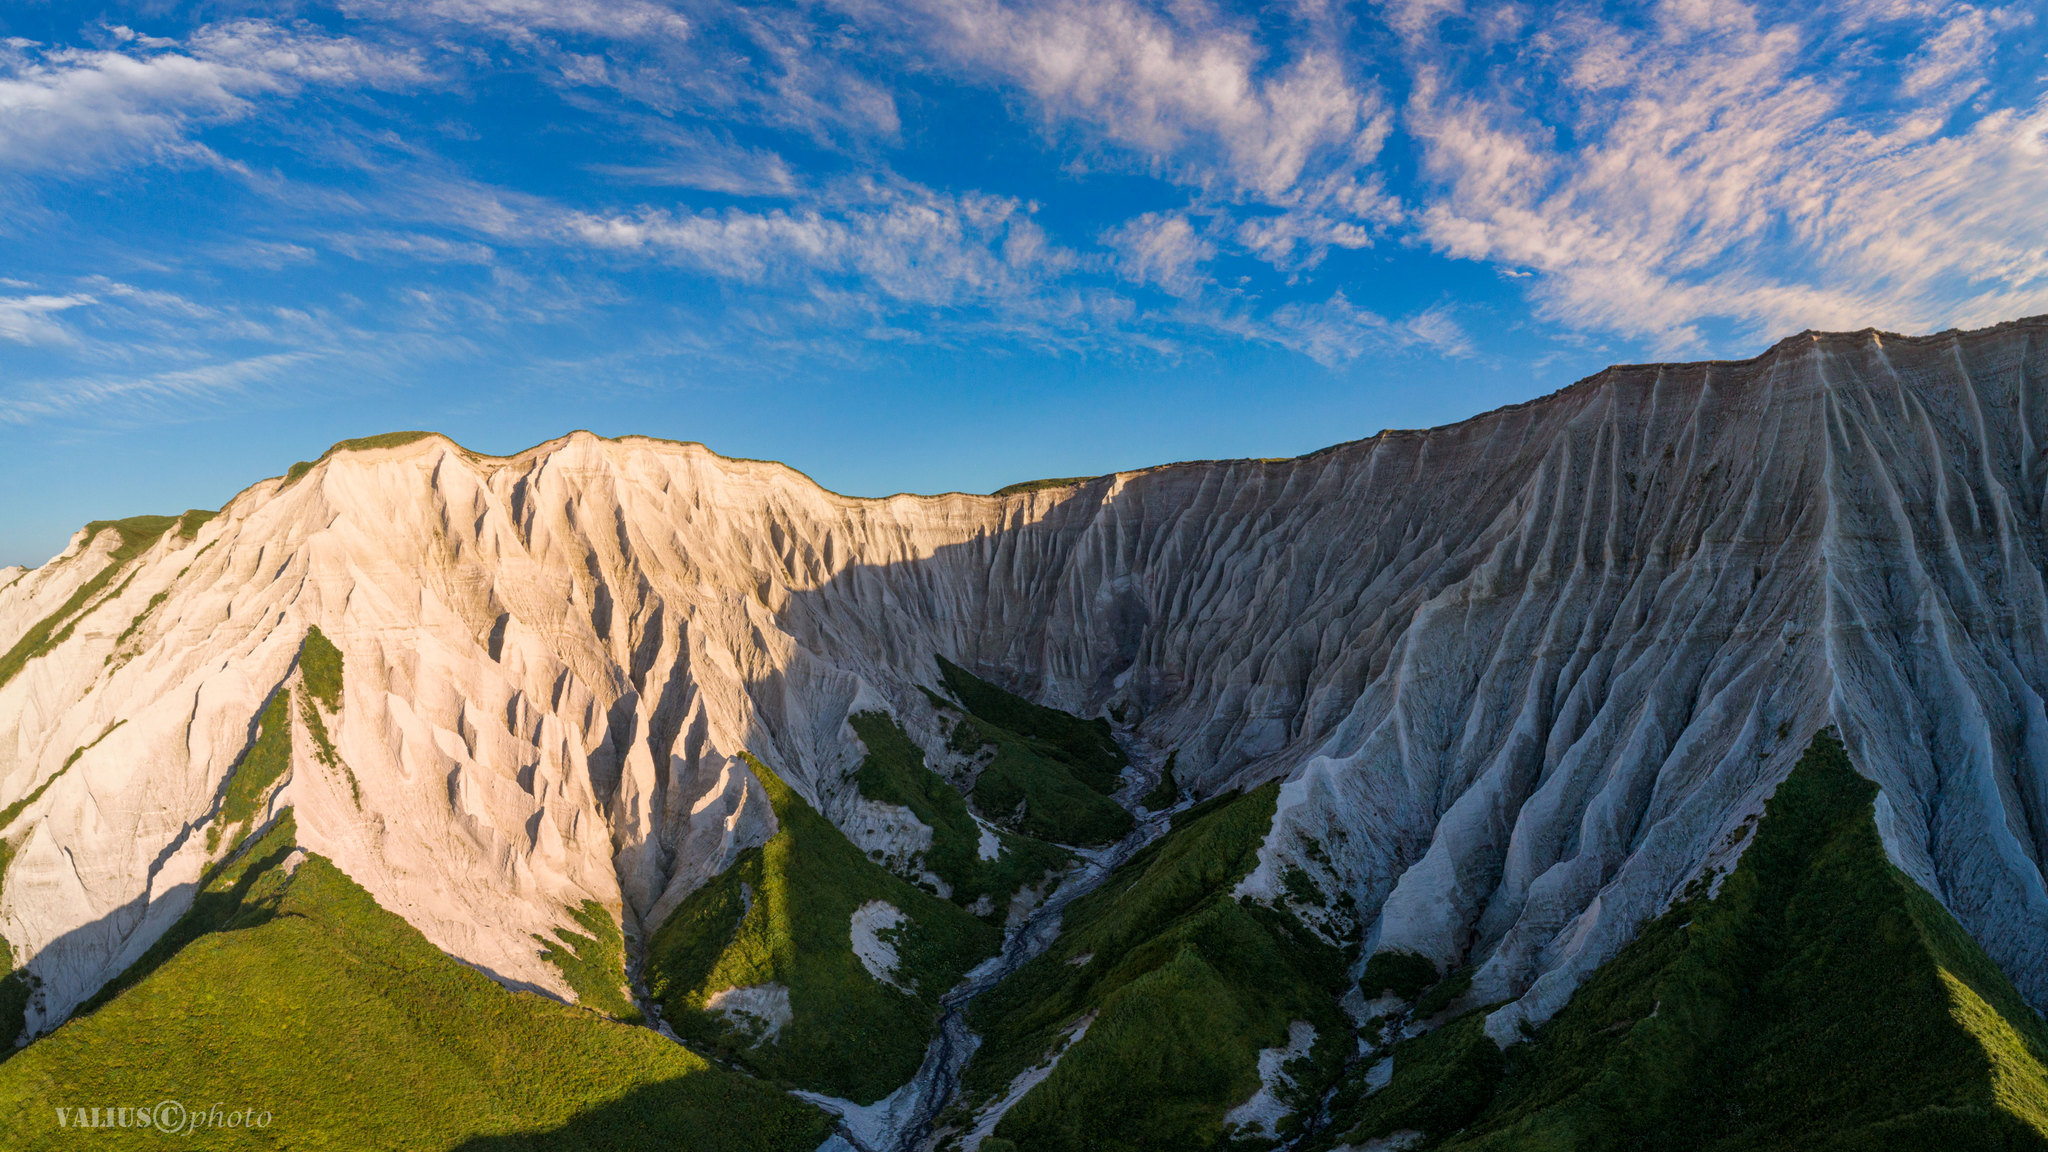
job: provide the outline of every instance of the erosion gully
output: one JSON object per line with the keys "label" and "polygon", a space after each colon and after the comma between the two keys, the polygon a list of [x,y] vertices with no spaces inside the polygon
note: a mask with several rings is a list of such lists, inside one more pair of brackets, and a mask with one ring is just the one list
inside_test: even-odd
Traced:
{"label": "erosion gully", "polygon": [[[1159,769],[1153,757],[1132,755],[1136,778],[1119,791],[1118,800],[1138,814],[1138,822],[1125,838],[1103,849],[1070,848],[1083,861],[1006,939],[999,953],[977,966],[941,998],[942,1014],[917,1076],[886,1098],[868,1107],[807,1093],[797,1093],[838,1115],[837,1138],[855,1152],[929,1152],[943,1134],[935,1130],[935,1121],[958,1096],[961,1074],[980,1042],[967,1025],[967,1010],[972,1001],[1042,953],[1059,937],[1064,907],[1098,887],[1122,864],[1166,831],[1181,804],[1165,812],[1146,815],[1134,802],[1157,782]],[[830,1142],[819,1152],[830,1152],[836,1146]]]}

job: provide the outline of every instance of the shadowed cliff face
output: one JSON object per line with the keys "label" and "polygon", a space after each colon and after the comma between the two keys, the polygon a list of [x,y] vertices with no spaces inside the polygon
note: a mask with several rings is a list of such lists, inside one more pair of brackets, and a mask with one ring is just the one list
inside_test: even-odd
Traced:
{"label": "shadowed cliff face", "polygon": [[[0,803],[39,794],[0,835],[16,851],[0,885],[0,930],[43,983],[29,1022],[45,1028],[142,950],[178,912],[211,853],[204,830],[254,718],[316,624],[344,653],[348,678],[331,729],[340,768],[297,737],[292,769],[269,807],[294,806],[302,838],[443,948],[506,979],[568,993],[531,941],[589,898],[621,910],[630,935],[648,932],[686,892],[774,831],[773,811],[738,753],[752,750],[864,845],[916,841],[914,819],[862,800],[847,775],[861,758],[848,713],[891,710],[936,764],[960,767],[922,694],[941,654],[1042,701],[1090,716],[1112,709],[1199,790],[1286,779],[1251,892],[1279,900],[1296,867],[1336,900],[1298,910],[1328,931],[1479,968],[1476,999],[1522,998],[1498,1026],[1541,1017],[1707,863],[1724,864],[1814,728],[1833,721],[1881,789],[1878,821],[1892,859],[1942,899],[2035,1002],[2048,1001],[2048,912],[2040,866],[2048,798],[2048,608],[2039,510],[2048,474],[2048,319],[1967,334],[1797,336],[1751,362],[1616,368],[1548,398],[1429,432],[1390,432],[1293,461],[1179,464],[1009,497],[837,498],[781,465],[723,459],[697,446],[574,435],[508,459],[475,456],[440,438],[331,454],[298,478],[257,484],[189,538],[169,532],[76,610],[68,634],[0,687]],[[0,646],[14,645],[105,566],[111,542],[86,539],[0,593]]]}

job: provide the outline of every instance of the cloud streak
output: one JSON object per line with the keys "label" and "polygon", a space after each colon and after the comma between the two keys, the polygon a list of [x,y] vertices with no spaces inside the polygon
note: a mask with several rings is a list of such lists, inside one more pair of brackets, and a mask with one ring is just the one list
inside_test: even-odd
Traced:
{"label": "cloud streak", "polygon": [[193,137],[202,128],[251,116],[259,98],[292,95],[309,83],[399,87],[426,79],[416,53],[380,50],[348,37],[334,37],[264,21],[246,20],[202,29],[186,44],[139,37],[125,28],[113,28],[118,47],[99,49],[42,46],[19,40],[0,42],[0,169],[19,175],[40,172],[81,176],[118,165],[185,160],[216,161],[215,153]]}
{"label": "cloud streak", "polygon": [[[1899,19],[1922,33],[1925,48],[1899,66],[1858,65],[1860,45],[1828,39],[1843,13],[1824,10],[1800,23],[1739,3],[1702,2],[1659,7],[1650,26],[1632,31],[1580,11],[1556,20],[1488,84],[1456,84],[1447,47],[1419,20],[1408,46],[1417,80],[1404,114],[1433,183],[1418,195],[1422,237],[1447,254],[1537,271],[1536,299],[1551,317],[1575,328],[1647,338],[1674,349],[1697,345],[1704,321],[1727,318],[1759,335],[1801,328],[1927,328],[2048,310],[2048,103],[1977,110],[1963,103],[1986,86],[1986,30],[2021,18],[1957,5],[1910,9]],[[1510,70],[1541,76],[1546,83],[1512,84]]]}

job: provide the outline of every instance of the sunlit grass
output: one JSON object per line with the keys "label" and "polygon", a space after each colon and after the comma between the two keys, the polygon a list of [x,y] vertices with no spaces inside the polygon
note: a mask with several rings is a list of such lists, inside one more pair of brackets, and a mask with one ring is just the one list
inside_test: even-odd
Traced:
{"label": "sunlit grass", "polygon": [[267,1110],[273,1122],[261,1132],[214,1131],[185,1138],[185,1145],[224,1148],[440,1150],[475,1141],[474,1147],[811,1151],[829,1131],[824,1116],[770,1087],[716,1067],[655,1033],[535,995],[511,992],[439,951],[320,856],[303,856],[288,874],[292,832],[288,817],[210,879],[192,909],[132,971],[71,1021],[0,1065],[0,1147],[23,1149],[92,1147],[162,1147],[179,1142],[147,1130],[81,1132],[57,1126],[56,1106],[152,1105],[164,1099]]}

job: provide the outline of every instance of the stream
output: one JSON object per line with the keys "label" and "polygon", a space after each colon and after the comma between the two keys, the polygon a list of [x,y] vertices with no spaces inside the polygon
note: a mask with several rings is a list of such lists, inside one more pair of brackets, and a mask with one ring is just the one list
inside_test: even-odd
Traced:
{"label": "stream", "polygon": [[[934,1122],[958,1095],[961,1074],[980,1042],[966,1024],[969,1004],[1051,946],[1060,934],[1063,908],[1099,886],[1115,869],[1166,831],[1182,803],[1167,811],[1141,816],[1131,832],[1111,846],[1096,849],[1068,848],[1082,861],[1004,942],[998,954],[982,962],[941,998],[942,1014],[919,1071],[910,1082],[868,1107],[806,1091],[795,1094],[840,1117],[836,1135],[818,1152],[927,1152],[934,1140]],[[1127,809],[1157,781],[1158,767],[1148,763],[1138,769],[1137,780],[1127,783],[1119,798]]]}

